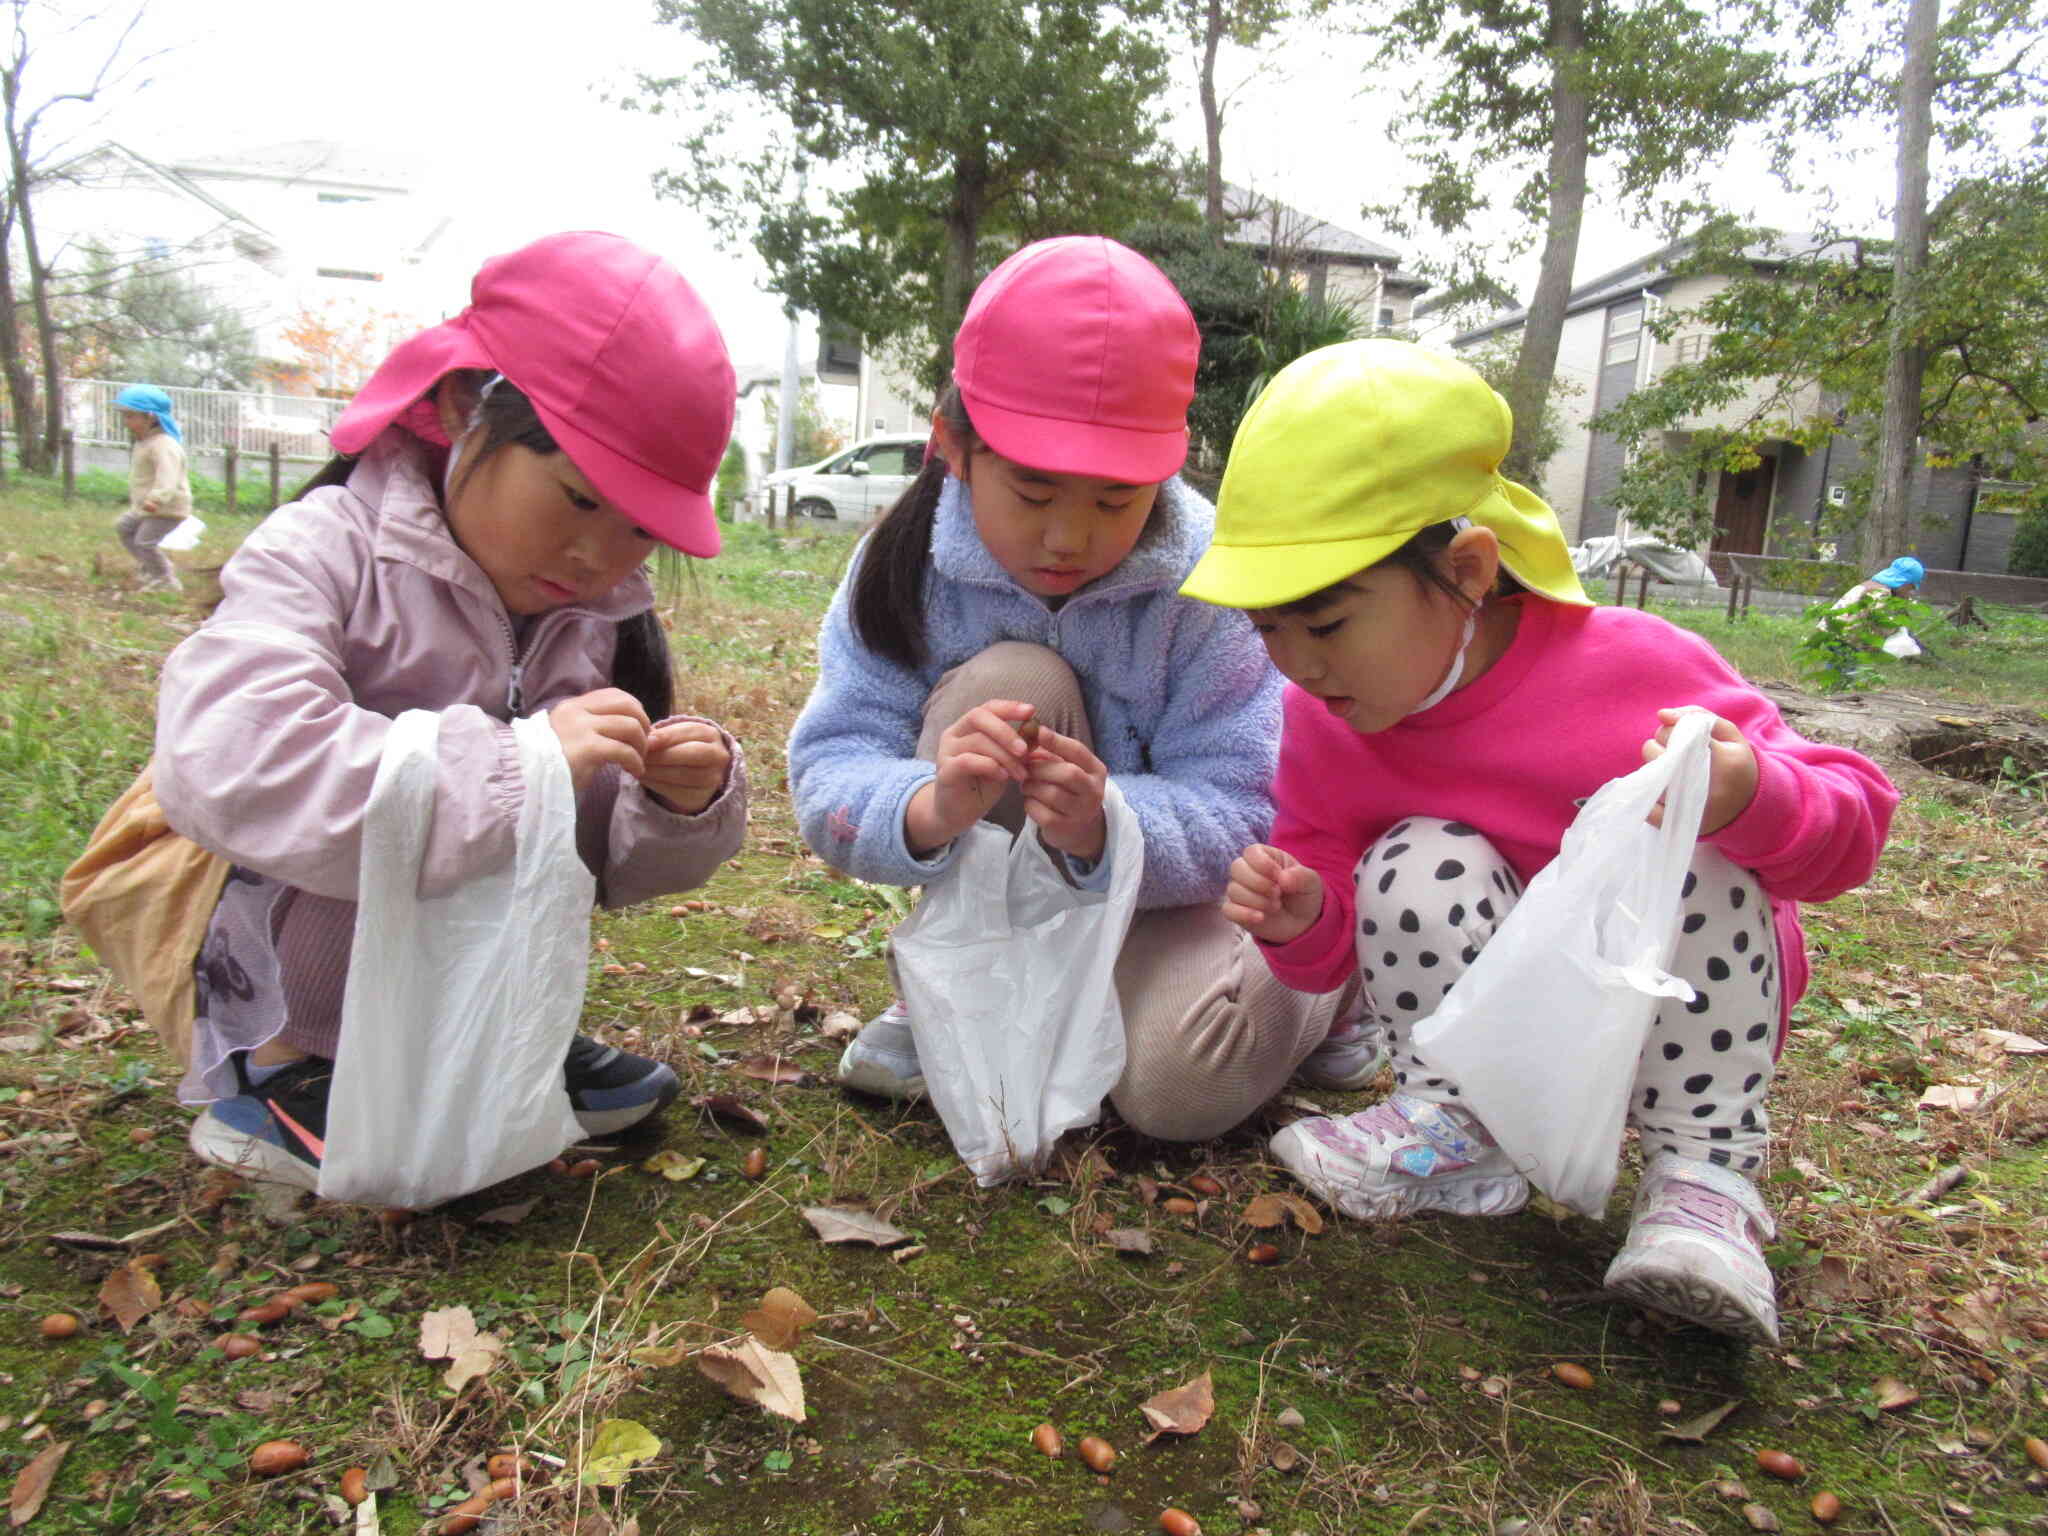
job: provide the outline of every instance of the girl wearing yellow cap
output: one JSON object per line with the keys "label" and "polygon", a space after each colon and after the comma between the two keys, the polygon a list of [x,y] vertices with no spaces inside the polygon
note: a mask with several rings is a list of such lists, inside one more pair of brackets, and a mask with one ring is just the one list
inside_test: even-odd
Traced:
{"label": "girl wearing yellow cap", "polygon": [[1411,1037],[1550,859],[1586,796],[1662,751],[1681,706],[1713,712],[1711,784],[1672,971],[1694,984],[1694,1001],[1662,1003],[1628,1101],[1646,1158],[1627,1242],[1606,1275],[1610,1290],[1727,1333],[1775,1343],[1776,1301],[1761,1246],[1774,1227],[1753,1182],[1768,1152],[1765,1097],[1787,1014],[1808,980],[1796,903],[1830,898],[1869,877],[1897,794],[1867,759],[1803,739],[1703,641],[1645,612],[1592,605],[1578,584],[1555,515],[1537,496],[1498,474],[1512,431],[1507,404],[1465,365],[1406,343],[1372,339],[1319,350],[1279,373],[1240,426],[1220,495],[1215,541],[1182,588],[1189,596],[1248,611],[1287,687],[1272,842],[1248,846],[1234,862],[1223,912],[1259,940],[1275,975],[1314,993],[1359,979],[1392,1048],[1396,1091],[1364,1113],[1297,1121],[1273,1137],[1272,1152],[1313,1191],[1357,1219],[1386,1220],[1426,1211],[1503,1216],[1522,1207],[1529,1186],[1447,1078],[1416,1051]]}

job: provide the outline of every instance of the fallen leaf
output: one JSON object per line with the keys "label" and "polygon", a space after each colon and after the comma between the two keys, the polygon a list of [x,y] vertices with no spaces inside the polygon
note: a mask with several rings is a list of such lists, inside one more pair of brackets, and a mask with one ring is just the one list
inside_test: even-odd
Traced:
{"label": "fallen leaf", "polygon": [[908,1262],[926,1253],[926,1246],[919,1243],[892,1249],[889,1255],[893,1263],[902,1264]]}
{"label": "fallen leaf", "polygon": [[1741,1513],[1752,1529],[1765,1532],[1775,1532],[1780,1530],[1781,1526],[1775,1515],[1767,1506],[1753,1502],[1741,1505]]}
{"label": "fallen leaf", "polygon": [[1985,1092],[1979,1084],[1936,1084],[1925,1089],[1915,1105],[1919,1109],[1945,1109],[1960,1113],[1967,1113],[1977,1109]]}
{"label": "fallen leaf", "polygon": [[1141,1411],[1154,1429],[1147,1442],[1166,1434],[1192,1435],[1205,1426],[1215,1410],[1211,1373],[1206,1372],[1179,1387],[1156,1395],[1141,1405]]}
{"label": "fallen leaf", "polygon": [[617,1486],[622,1485],[632,1468],[657,1456],[660,1451],[660,1441],[644,1426],[631,1420],[606,1420],[597,1425],[581,1457],[579,1479],[584,1485]]}
{"label": "fallen leaf", "polygon": [[504,1342],[497,1336],[488,1332],[478,1332],[453,1359],[442,1379],[450,1389],[460,1391],[470,1381],[486,1375],[497,1363],[505,1347]]}
{"label": "fallen leaf", "polygon": [[804,1207],[802,1214],[823,1241],[829,1243],[859,1242],[885,1247],[908,1240],[910,1235],[858,1208],[834,1206]]}
{"label": "fallen leaf", "polygon": [[1741,1406],[1741,1399],[1736,1399],[1718,1406],[1688,1420],[1659,1428],[1658,1435],[1663,1438],[1684,1443],[1703,1443],[1709,1434]]}
{"label": "fallen leaf", "polygon": [[741,1317],[741,1325],[771,1350],[789,1351],[800,1341],[803,1331],[818,1320],[818,1314],[794,1290],[777,1286],[763,1296],[761,1306]]}
{"label": "fallen leaf", "polygon": [[671,1181],[685,1181],[695,1178],[706,1165],[707,1159],[702,1156],[690,1156],[676,1149],[662,1149],[641,1164],[644,1171],[660,1175]]}
{"label": "fallen leaf", "polygon": [[736,1068],[742,1075],[779,1085],[800,1084],[807,1080],[807,1075],[802,1068],[786,1058],[777,1055],[746,1058]]}
{"label": "fallen leaf", "polygon": [[478,1330],[471,1310],[465,1304],[427,1312],[421,1316],[419,1331],[419,1347],[422,1357],[431,1360],[454,1358],[477,1336]]}
{"label": "fallen leaf", "polygon": [[539,1196],[525,1201],[497,1207],[482,1213],[475,1218],[476,1225],[488,1225],[512,1226],[523,1222],[539,1203]]}
{"label": "fallen leaf", "polygon": [[656,1368],[672,1368],[695,1353],[689,1347],[679,1344],[668,1346],[647,1345],[631,1351],[629,1358],[635,1364]]}
{"label": "fallen leaf", "polygon": [[99,1303],[115,1320],[125,1335],[142,1319],[162,1305],[162,1293],[152,1271],[132,1261],[110,1272],[99,1293]]}
{"label": "fallen leaf", "polygon": [[1917,1403],[1921,1399],[1918,1391],[1892,1377],[1883,1377],[1876,1382],[1873,1388],[1879,1410],[1888,1412],[1899,1410]]}
{"label": "fallen leaf", "polygon": [[854,1014],[842,1011],[833,1011],[825,1015],[820,1024],[820,1034],[827,1040],[834,1041],[852,1038],[864,1025],[864,1021]]}
{"label": "fallen leaf", "polygon": [[1152,1234],[1143,1229],[1127,1228],[1114,1228],[1101,1233],[1101,1240],[1107,1246],[1118,1252],[1149,1255],[1155,1250]]}
{"label": "fallen leaf", "polygon": [[1323,1219],[1314,1206],[1300,1196],[1269,1193],[1253,1197],[1239,1218],[1244,1224],[1261,1229],[1278,1227],[1291,1218],[1301,1230],[1310,1235],[1320,1234],[1324,1227]]}
{"label": "fallen leaf", "polygon": [[2026,1035],[1995,1028],[1982,1028],[1975,1032],[1978,1040],[1995,1053],[2014,1055],[2031,1055],[2048,1053],[2048,1044]]}
{"label": "fallen leaf", "polygon": [[70,1442],[59,1442],[51,1445],[32,1459],[16,1478],[10,1497],[10,1527],[25,1526],[41,1509],[51,1484],[70,1446]]}
{"label": "fallen leaf", "polygon": [[799,1423],[806,1419],[801,1381],[794,1356],[767,1347],[751,1336],[734,1346],[708,1346],[696,1356],[699,1370],[733,1396]]}
{"label": "fallen leaf", "polygon": [[764,1131],[768,1130],[768,1119],[735,1095],[711,1094],[694,1097],[690,1102],[693,1106],[718,1118],[735,1122],[756,1130]]}

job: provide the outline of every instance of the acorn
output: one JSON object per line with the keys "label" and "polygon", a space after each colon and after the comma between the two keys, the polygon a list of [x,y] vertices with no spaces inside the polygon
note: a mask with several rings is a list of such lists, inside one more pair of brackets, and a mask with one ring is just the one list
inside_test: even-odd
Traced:
{"label": "acorn", "polygon": [[1803,1464],[1795,1457],[1783,1451],[1765,1448],[1756,1454],[1756,1463],[1760,1470],[1779,1479],[1790,1481],[1802,1478],[1806,1474]]}
{"label": "acorn", "polygon": [[2022,1443],[2022,1449],[2030,1461],[2038,1468],[2048,1471],[2048,1442],[2037,1436],[2027,1436]]}
{"label": "acorn", "polygon": [[39,1330],[42,1337],[51,1340],[59,1340],[73,1337],[80,1329],[79,1319],[73,1314],[60,1312],[48,1315],[40,1321]]}
{"label": "acorn", "polygon": [[1586,1390],[1593,1387],[1595,1379],[1592,1373],[1581,1365],[1568,1361],[1555,1363],[1551,1369],[1553,1376],[1561,1383],[1576,1390]]}
{"label": "acorn", "polygon": [[1277,1262],[1281,1256],[1279,1247],[1270,1243],[1255,1243],[1248,1247],[1245,1254],[1247,1262],[1256,1265],[1268,1265]]}
{"label": "acorn", "polygon": [[758,1180],[765,1175],[768,1165],[768,1156],[765,1148],[757,1145],[749,1150],[743,1161],[742,1173],[744,1177],[750,1180]]}
{"label": "acorn", "polygon": [[1105,1439],[1091,1435],[1081,1439],[1077,1447],[1077,1455],[1090,1469],[1098,1473],[1106,1473],[1116,1459],[1117,1452]]}
{"label": "acorn", "polygon": [[492,1454],[486,1461],[486,1474],[494,1482],[509,1480],[530,1484],[545,1481],[546,1472],[527,1457],[515,1452],[507,1451]]}
{"label": "acorn", "polygon": [[1176,1196],[1168,1198],[1161,1202],[1163,1209],[1170,1213],[1184,1215],[1196,1215],[1199,1209],[1197,1202],[1189,1198]]}
{"label": "acorn", "polygon": [[341,1475],[339,1487],[340,1496],[351,1507],[359,1506],[368,1498],[367,1469],[358,1466],[346,1469]]}
{"label": "acorn", "polygon": [[279,1299],[245,1308],[238,1314],[238,1320],[258,1327],[270,1325],[288,1316],[293,1309],[293,1303]]}
{"label": "acorn", "polygon": [[1200,1525],[1194,1516],[1183,1510],[1171,1507],[1162,1511],[1158,1518],[1159,1529],[1168,1536],[1200,1536]]}
{"label": "acorn", "polygon": [[568,1176],[575,1179],[589,1179],[599,1172],[601,1165],[597,1159],[586,1158],[569,1165],[567,1169]]}
{"label": "acorn", "polygon": [[230,1333],[219,1336],[214,1345],[231,1361],[247,1358],[260,1353],[263,1347],[261,1341],[252,1335],[241,1333]]}
{"label": "acorn", "polygon": [[567,1176],[569,1169],[569,1165],[566,1159],[558,1157],[547,1163],[548,1171],[559,1176]]}
{"label": "acorn", "polygon": [[1050,1458],[1057,1459],[1062,1456],[1064,1447],[1062,1437],[1056,1427],[1049,1422],[1044,1422],[1037,1426],[1031,1434],[1031,1442],[1038,1451]]}
{"label": "acorn", "polygon": [[442,1536],[462,1536],[477,1529],[483,1516],[494,1501],[490,1493],[486,1491],[471,1496],[451,1508],[443,1515],[439,1529]]}
{"label": "acorn", "polygon": [[1015,730],[1023,740],[1028,751],[1036,747],[1040,729],[1040,722],[1033,717],[1016,723]]}
{"label": "acorn", "polygon": [[1225,1193],[1224,1188],[1220,1182],[1211,1176],[1204,1174],[1195,1174],[1185,1181],[1186,1186],[1201,1196],[1210,1198],[1219,1197]]}
{"label": "acorn", "polygon": [[308,1464],[312,1455],[305,1446],[290,1440],[275,1440],[261,1443],[251,1452],[248,1465],[253,1475],[260,1477],[271,1477],[298,1470]]}
{"label": "acorn", "polygon": [[1810,1504],[1810,1511],[1815,1521],[1823,1525],[1830,1525],[1840,1517],[1842,1507],[1840,1499],[1831,1492],[1824,1491],[1815,1495]]}
{"label": "acorn", "polygon": [[276,1299],[293,1305],[314,1304],[333,1299],[339,1295],[339,1287],[333,1283],[324,1281],[305,1282],[281,1293]]}

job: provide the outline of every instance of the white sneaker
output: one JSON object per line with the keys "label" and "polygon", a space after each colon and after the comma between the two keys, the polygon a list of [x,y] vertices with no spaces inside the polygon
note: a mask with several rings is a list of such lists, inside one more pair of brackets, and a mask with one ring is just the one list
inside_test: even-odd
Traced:
{"label": "white sneaker", "polygon": [[1293,1077],[1305,1086],[1332,1091],[1355,1091],[1369,1085],[1386,1064],[1389,1056],[1384,1029],[1361,1012],[1350,1018],[1340,1018],[1332,1024],[1329,1035],[1297,1067]]}
{"label": "white sneaker", "polygon": [[1761,1246],[1775,1235],[1775,1226],[1754,1185],[1741,1175],[1710,1163],[1660,1152],[1646,1164],[1634,1204],[1627,1241],[1606,1272],[1605,1288],[1633,1302],[1751,1342],[1775,1346],[1779,1339],[1774,1283]]}
{"label": "white sneaker", "polygon": [[859,1031],[843,1052],[837,1072],[842,1086],[904,1103],[923,1099],[926,1093],[925,1079],[918,1066],[913,1035],[905,1006],[897,999]]}
{"label": "white sneaker", "polygon": [[1371,1109],[1345,1117],[1318,1117],[1297,1121],[1278,1132],[1268,1144],[1274,1156],[1314,1193],[1348,1217],[1383,1222],[1433,1210],[1472,1216],[1508,1215],[1525,1205],[1530,1187],[1482,1125],[1468,1111],[1396,1093]]}

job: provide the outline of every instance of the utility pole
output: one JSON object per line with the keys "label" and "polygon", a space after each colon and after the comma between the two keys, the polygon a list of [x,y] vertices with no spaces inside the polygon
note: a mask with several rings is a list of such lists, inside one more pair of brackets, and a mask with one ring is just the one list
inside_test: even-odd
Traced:
{"label": "utility pole", "polygon": [[[787,322],[780,392],[775,468],[778,472],[792,467],[798,387],[799,317],[794,305],[785,304],[785,313]],[[807,170],[803,162],[798,161],[796,203],[801,208],[804,197]]]}

